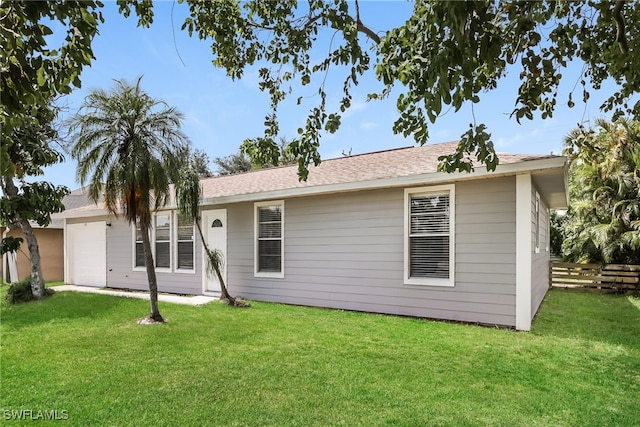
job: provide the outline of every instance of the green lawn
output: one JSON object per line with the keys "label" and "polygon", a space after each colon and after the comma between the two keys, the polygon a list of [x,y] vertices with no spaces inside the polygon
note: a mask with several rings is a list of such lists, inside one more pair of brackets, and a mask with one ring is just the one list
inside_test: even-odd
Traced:
{"label": "green lawn", "polygon": [[45,301],[1,308],[1,409],[5,419],[14,411],[57,411],[58,416],[67,416],[67,425],[199,426],[203,425],[344,426],[466,426],[640,426],[640,299],[628,297],[553,291],[547,297],[531,333],[415,319],[253,302],[250,309],[234,309],[218,303],[199,308],[161,303],[161,311],[170,321],[164,325],[136,326],[135,321],[147,314],[147,301],[61,291]]}

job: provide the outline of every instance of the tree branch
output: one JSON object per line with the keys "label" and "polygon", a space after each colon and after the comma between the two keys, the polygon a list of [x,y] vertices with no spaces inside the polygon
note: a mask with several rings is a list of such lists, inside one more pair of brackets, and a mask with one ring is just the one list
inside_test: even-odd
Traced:
{"label": "tree branch", "polygon": [[360,15],[359,6],[358,0],[355,0],[356,13],[357,29],[358,31],[363,33],[366,35],[377,44],[380,44],[380,37],[374,32],[362,23],[360,19]]}
{"label": "tree branch", "polygon": [[[313,16],[309,14],[306,18],[299,18],[295,20],[296,23],[304,21],[304,26],[303,24],[304,29],[309,29],[313,23],[319,20],[322,16],[321,14],[319,15]],[[270,27],[259,24],[248,19],[244,21],[250,26],[262,30],[271,31],[275,31],[277,27]]]}
{"label": "tree branch", "polygon": [[628,53],[628,45],[626,36],[625,31],[625,23],[624,19],[622,15],[622,11],[625,4],[625,0],[617,0],[615,4],[613,13],[613,17],[616,22],[617,29],[616,40],[619,44],[620,49],[622,53]]}

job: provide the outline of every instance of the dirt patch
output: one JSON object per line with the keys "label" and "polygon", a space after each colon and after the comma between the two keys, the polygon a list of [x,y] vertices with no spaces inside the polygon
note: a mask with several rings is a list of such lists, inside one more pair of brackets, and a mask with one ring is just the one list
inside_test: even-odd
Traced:
{"label": "dirt patch", "polygon": [[139,325],[147,325],[162,324],[167,322],[167,320],[165,317],[164,321],[158,321],[149,317],[144,318],[140,319],[136,322]]}

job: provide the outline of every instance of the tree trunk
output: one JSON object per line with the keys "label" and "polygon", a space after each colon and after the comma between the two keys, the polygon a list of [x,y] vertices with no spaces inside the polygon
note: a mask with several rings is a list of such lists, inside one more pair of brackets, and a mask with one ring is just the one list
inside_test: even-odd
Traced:
{"label": "tree trunk", "polygon": [[[225,283],[217,264],[212,262],[214,270],[218,279],[220,283],[221,291],[221,300],[227,300],[228,304],[234,306],[238,305],[236,299],[229,294]],[[196,220],[195,222],[200,235],[203,247],[205,254],[209,254],[209,249],[206,243],[200,223]]]}
{"label": "tree trunk", "polygon": [[160,314],[158,306],[158,297],[157,282],[151,244],[149,236],[149,226],[141,223],[141,232],[145,258],[145,262],[148,280],[150,295],[150,318],[158,322],[164,322],[164,318]]}
{"label": "tree trunk", "polygon": [[[45,297],[45,286],[41,268],[41,261],[37,239],[28,220],[23,218],[19,215],[15,216],[14,223],[20,226],[26,238],[30,256],[31,274],[31,288],[33,295],[37,300]],[[3,190],[6,196],[18,196],[18,190],[11,177],[3,177],[2,181],[4,182]]]}
{"label": "tree trunk", "polygon": [[31,272],[31,289],[33,294],[36,299],[40,299],[45,297],[45,286],[41,268],[41,260],[39,252],[39,248],[36,237],[28,220],[20,219],[19,222],[21,228],[25,235],[28,246],[30,256]]}

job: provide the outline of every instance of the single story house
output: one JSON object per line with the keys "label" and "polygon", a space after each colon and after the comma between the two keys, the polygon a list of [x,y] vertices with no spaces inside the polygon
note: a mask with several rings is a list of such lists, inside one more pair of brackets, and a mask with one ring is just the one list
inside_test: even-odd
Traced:
{"label": "single story house", "polygon": [[[299,182],[295,165],[203,179],[202,226],[209,245],[222,251],[225,261],[223,275],[232,294],[255,300],[508,326],[527,331],[549,286],[549,208],[567,208],[567,162],[563,156],[500,154],[500,164],[493,173],[479,167],[472,173],[438,173],[438,156],[454,152],[456,142],[389,150],[322,161],[318,167],[311,167],[307,182]],[[108,215],[102,207],[91,204],[62,212],[65,223],[65,280],[70,284],[144,290],[148,288],[139,232],[121,218]],[[159,291],[188,294],[215,294],[220,290],[216,279],[206,277],[201,241],[192,223],[181,218],[173,205],[155,213],[151,234]]]}

